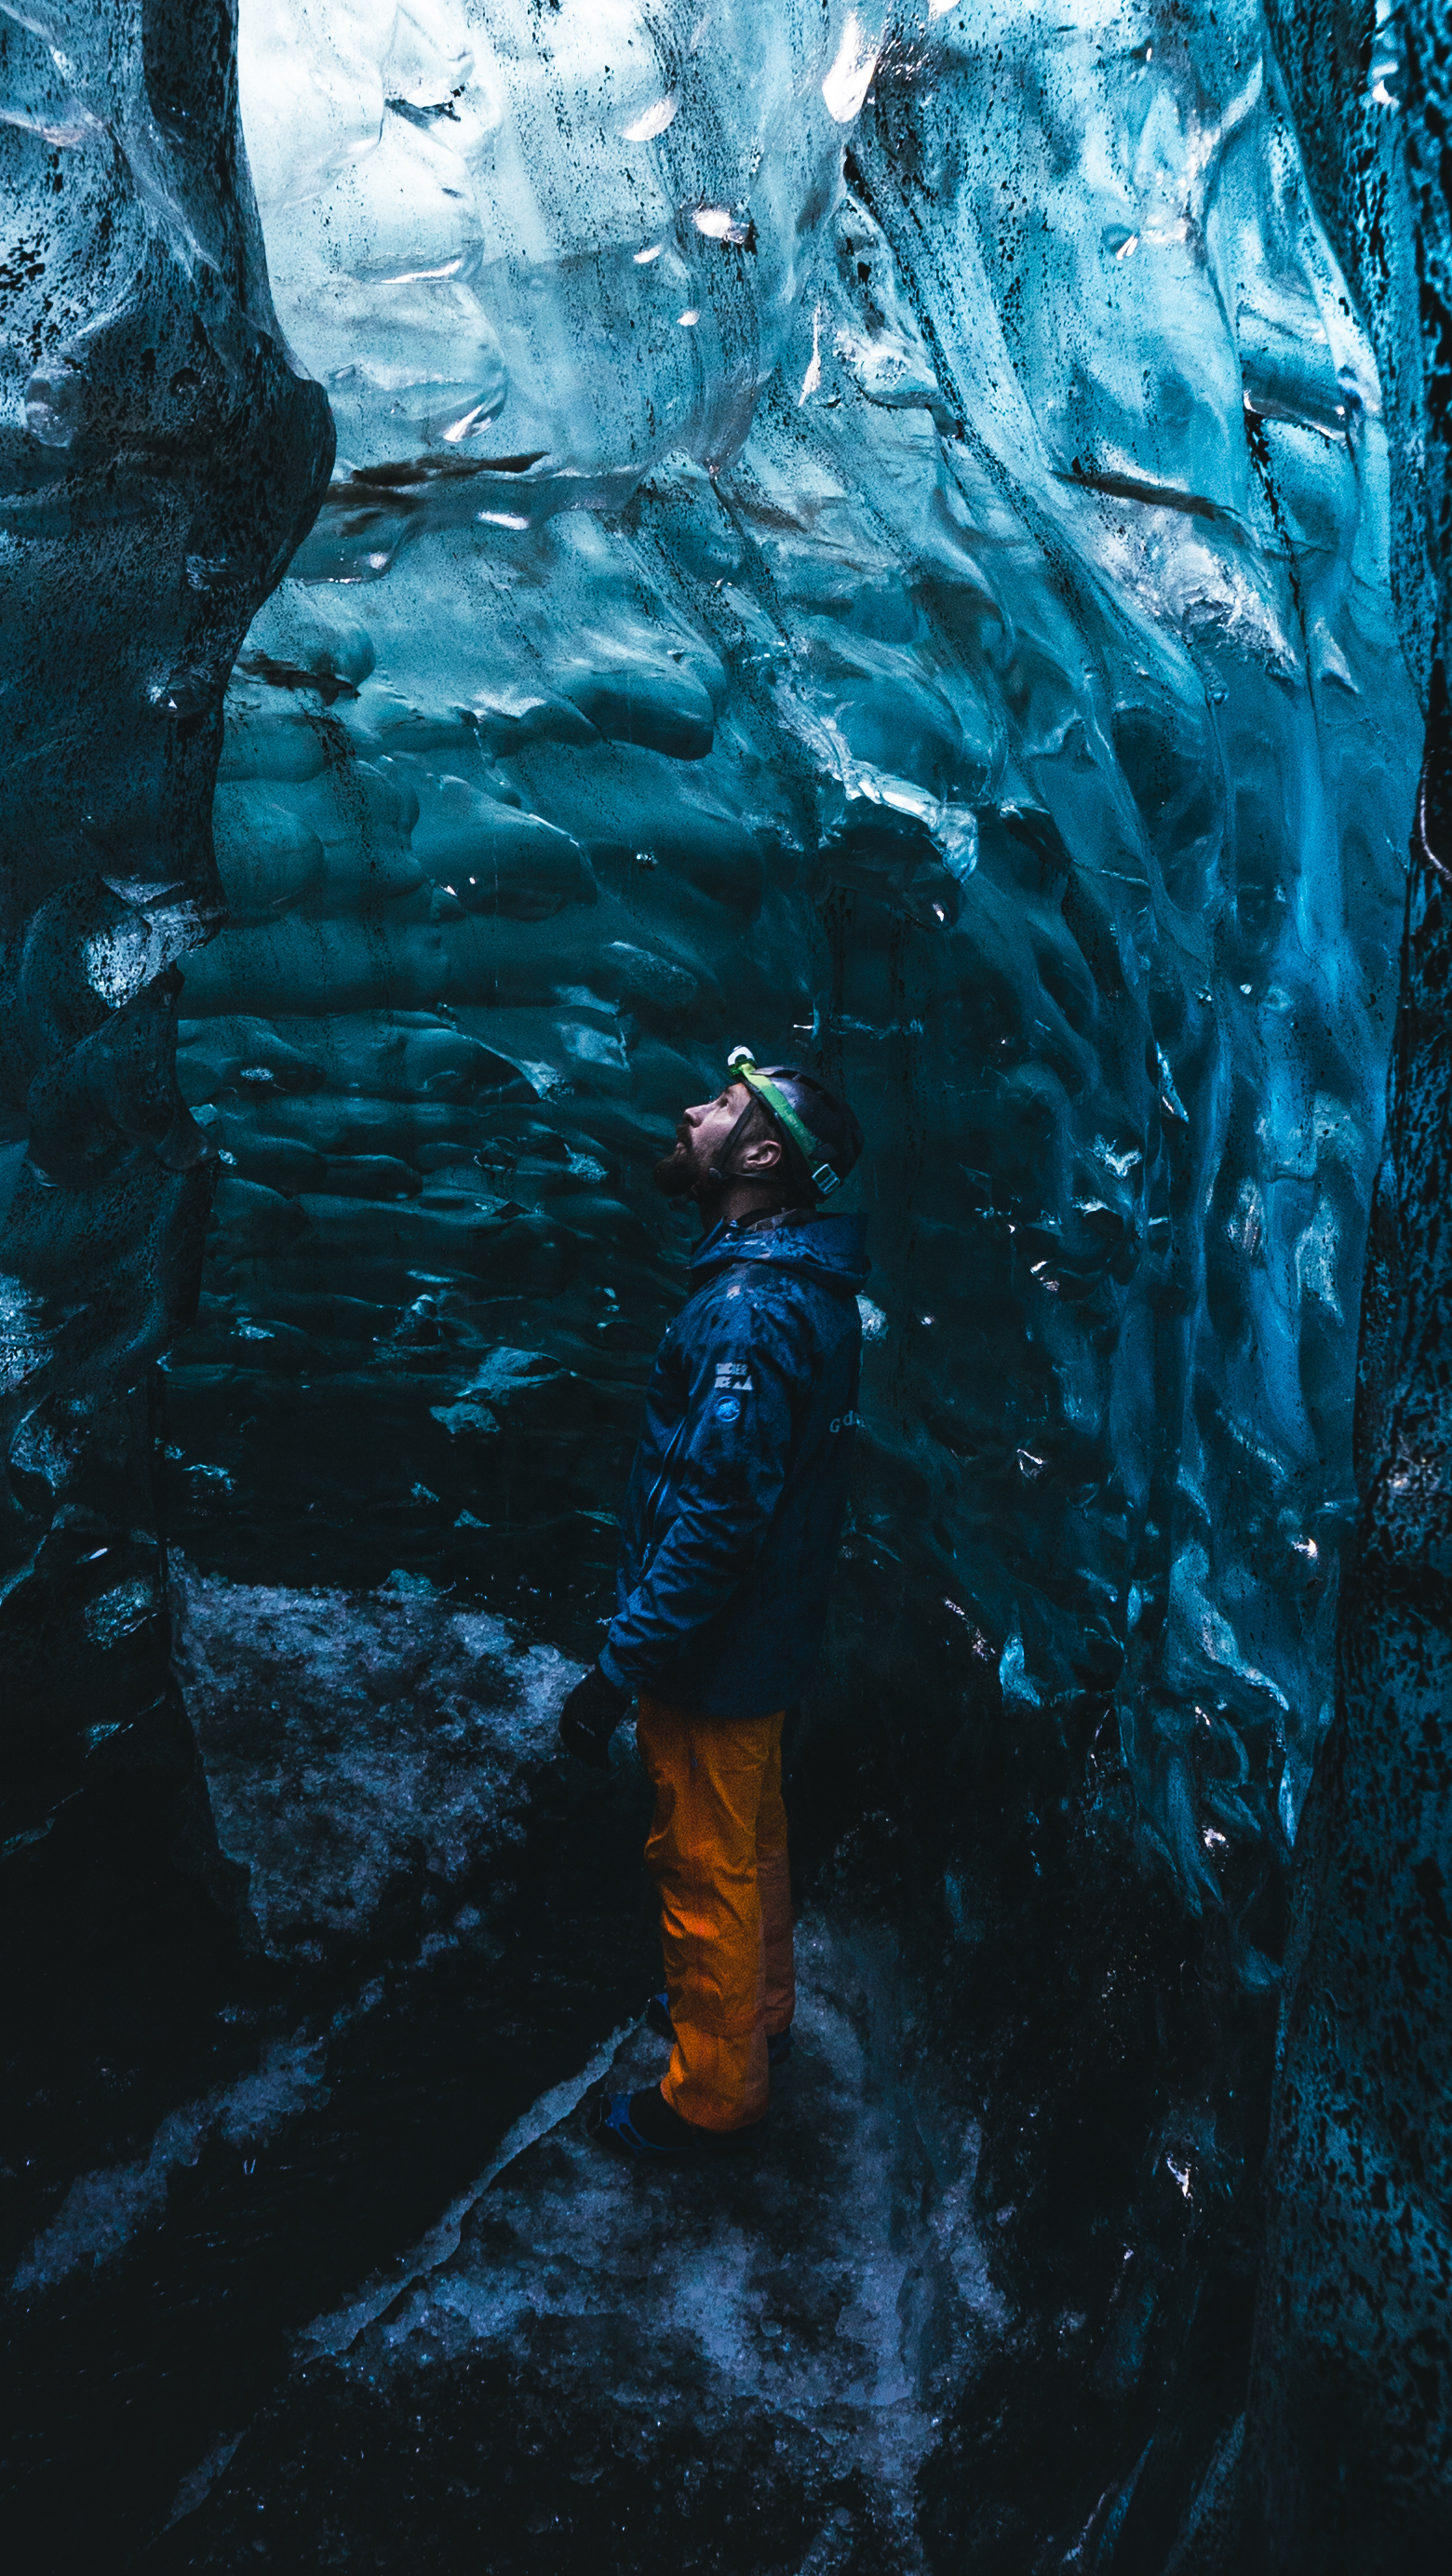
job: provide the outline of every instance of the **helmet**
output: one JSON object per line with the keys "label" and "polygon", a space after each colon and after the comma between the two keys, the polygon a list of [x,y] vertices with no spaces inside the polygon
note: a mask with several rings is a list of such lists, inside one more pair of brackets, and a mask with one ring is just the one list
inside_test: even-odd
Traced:
{"label": "helmet", "polygon": [[846,1180],[861,1154],[864,1139],[861,1127],[853,1111],[815,1077],[791,1066],[758,1067],[751,1049],[738,1046],[727,1059],[728,1078],[744,1083],[764,1108],[784,1146],[790,1176],[807,1195],[827,1197]]}

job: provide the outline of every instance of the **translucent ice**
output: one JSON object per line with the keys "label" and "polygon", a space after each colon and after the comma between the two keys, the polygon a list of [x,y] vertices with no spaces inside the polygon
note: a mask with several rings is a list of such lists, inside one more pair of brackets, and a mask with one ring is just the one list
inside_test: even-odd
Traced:
{"label": "translucent ice", "polygon": [[[278,337],[235,111],[230,8],[202,13],[161,0],[31,0],[0,12],[0,195],[7,243],[0,328],[0,468],[5,554],[0,749],[6,785],[0,889],[0,1132],[7,1167],[0,1195],[0,1657],[8,1722],[0,1853],[31,1855],[5,1876],[6,1939],[46,1951],[57,1922],[109,1905],[97,1854],[134,1798],[140,1835],[172,1847],[192,1793],[195,1756],[168,1676],[144,1389],[155,1359],[192,1315],[214,1171],[174,1079],[178,960],[201,946],[224,918],[209,822],[226,681],[251,616],[311,519],[334,453],[324,393],[290,367]],[[118,1620],[98,1606],[119,1575],[149,1594],[152,1616]],[[56,1857],[96,1834],[84,1863]],[[31,1981],[12,1950],[16,1993]]]}
{"label": "translucent ice", "polygon": [[182,1084],[227,1162],[200,1332],[170,1374],[174,1446],[231,1479],[191,1478],[190,1538],[206,1561],[275,1578],[412,1565],[478,1587],[545,1586],[553,1630],[588,1645],[645,1355],[676,1291],[679,1239],[647,1187],[656,1138],[738,1038],[826,1065],[864,1112],[878,1270],[854,1556],[868,1623],[845,1622],[835,1669],[858,1687],[924,1651],[949,1656],[970,1701],[997,1667],[1027,1712],[1113,1695],[1142,1813],[1191,1900],[1244,1910],[1295,1819],[1327,1699],[1361,1246],[1376,1147],[1416,718],[1386,609],[1387,475],[1375,372],[1304,189],[1256,8],[1241,4],[1170,44],[1117,8],[1072,11],[1046,51],[1035,12],[736,9],[245,4],[242,102],[278,305],[296,352],[330,387],[342,460],[313,538],[251,634],[233,690],[217,828],[234,925],[187,969]]}
{"label": "translucent ice", "polygon": [[[1163,2559],[1191,2492],[1212,2521],[1230,2471],[1284,1860],[1329,1704],[1357,1310],[1419,722],[1396,640],[1426,641],[1410,528],[1442,467],[1424,447],[1404,205],[1378,189],[1419,14],[1274,9],[1282,72],[1251,0],[1172,18],[1134,6],[633,0],[243,0],[243,107],[282,330],[327,391],[340,459],[315,527],[236,664],[213,825],[231,917],[221,938],[205,823],[222,675],[328,446],[318,393],[277,351],[208,14],[103,0],[69,26],[38,0],[6,32],[3,141],[25,222],[10,359],[27,690],[7,697],[17,898],[0,1025],[18,1148],[4,1290],[21,1532],[53,1496],[56,1584],[4,1596],[48,1728],[58,1668],[96,1773],[129,1738],[92,1676],[121,1669],[179,1781],[192,1751],[172,1688],[140,1402],[95,1418],[184,1319],[212,1158],[222,1172],[198,1329],[176,1345],[162,1407],[173,1522],[198,1565],[180,1655],[225,1846],[244,1870],[272,1993],[318,2004],[138,2101],[34,2222],[26,2286],[42,2294],[129,2247],[190,2317],[257,2227],[247,2138],[279,2137],[253,2314],[300,2322],[288,2246],[322,2258],[312,2350],[265,2421],[206,2394],[166,2478],[191,2564],[235,2565],[275,2492],[337,2547],[475,2554],[481,2488],[501,2567],[598,2541],[617,2504],[699,2553],[832,2567]],[[644,1368],[681,1285],[684,1236],[648,1186],[659,1138],[738,1040],[821,1065],[863,1109],[875,1243],[859,1482],[826,1678],[794,1736],[793,1834],[817,1889],[800,2054],[764,2168],[720,2204],[644,2201],[564,2123],[637,1970],[614,1906],[638,1843],[625,1758],[600,1811],[545,1753],[564,1659],[593,1651]],[[1307,2090],[1289,2206],[1305,2238],[1352,2167],[1377,2244],[1375,2118],[1326,2166],[1322,2106],[1344,2100],[1341,2019]],[[1363,1938],[1361,1858],[1396,1841],[1393,1688],[1361,1734],[1348,1938]],[[56,582],[35,495],[86,488],[99,529]],[[147,1880],[101,1802],[99,1921]],[[1393,283],[1343,280],[1304,173],[1347,259],[1374,204]],[[376,2166],[358,2255],[335,2178]],[[1380,1999],[1387,1943],[1352,1964]]]}

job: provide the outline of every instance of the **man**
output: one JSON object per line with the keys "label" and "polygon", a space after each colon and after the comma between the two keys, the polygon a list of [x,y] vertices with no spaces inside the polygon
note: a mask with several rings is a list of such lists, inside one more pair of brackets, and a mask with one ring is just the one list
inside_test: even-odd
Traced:
{"label": "man", "polygon": [[787,2055],[794,2002],[791,1905],[779,1749],[784,1712],[804,1691],[818,1653],[845,1503],[861,1359],[857,1294],[867,1274],[862,1218],[820,1215],[819,1206],[856,1165],[863,1137],[855,1115],[816,1079],[791,1067],[760,1068],[738,1049],[718,1098],[687,1110],[655,1179],[666,1196],[694,1198],[706,1229],[691,1266],[691,1295],[657,1352],[622,1523],[615,1615],[597,1663],[565,1701],[559,1733],[569,1751],[604,1768],[611,1734],[635,1697],[638,1744],[657,1797],[645,1858],[660,1895],[667,1988],[649,2017],[674,2043],[663,2084],[610,2100],[601,2125],[605,2142],[637,2158],[704,2157],[747,2142],[766,2117],[770,2065]]}

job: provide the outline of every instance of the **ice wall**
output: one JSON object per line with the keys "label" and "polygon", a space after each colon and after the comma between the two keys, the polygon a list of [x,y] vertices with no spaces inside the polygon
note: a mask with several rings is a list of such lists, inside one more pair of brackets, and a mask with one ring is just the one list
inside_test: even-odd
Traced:
{"label": "ice wall", "polygon": [[297,6],[249,0],[242,13],[242,105],[283,327],[332,400],[341,456],[315,535],[249,637],[232,690],[216,828],[232,924],[187,970],[181,1084],[225,1161],[200,1327],[168,1372],[180,1526],[209,1563],[305,1580],[404,1561],[440,1580],[544,1590],[542,1618],[588,1641],[647,1352],[677,1290],[682,1239],[647,1187],[655,1140],[738,1039],[826,1065],[862,1108],[877,1272],[855,1560],[870,1634],[842,1652],[885,1673],[930,1641],[946,1691],[1031,1735],[1112,1696],[1140,1813],[1193,1906],[1229,1907],[1245,1975],[1266,1975],[1254,1912],[1293,1824],[1326,1708],[1337,1563],[1349,1505],[1348,1394],[1418,722],[1387,611],[1387,469],[1375,370],[1307,193],[1257,8],[1174,33],[1148,11],[992,12]]}
{"label": "ice wall", "polygon": [[1341,13],[1287,0],[1273,18],[1316,193],[1376,339],[1390,402],[1397,607],[1427,706],[1425,758],[1414,829],[1384,1163],[1378,1179],[1359,1357],[1356,1464],[1363,1505],[1340,1618],[1337,1725],[1318,1770],[1299,1852],[1268,2169],[1267,2226],[1240,2500],[1244,2518],[1213,2563],[1282,2570],[1440,2564],[1452,2543],[1452,2248],[1446,2219],[1452,2192],[1452,1954],[1452,1757],[1447,1724],[1452,1653],[1447,1355],[1452,1317],[1445,1217],[1452,1110],[1447,1030],[1452,783],[1446,656],[1451,577],[1452,199],[1447,153],[1449,65],[1445,11],[1416,5]]}
{"label": "ice wall", "polygon": [[45,2012],[35,1981],[97,1916],[111,1963],[147,1914],[153,1857],[172,1848],[190,1805],[191,1862],[206,1858],[205,1802],[193,1799],[194,1745],[170,1675],[145,1380],[158,1354],[193,1312],[215,1165],[177,1091],[173,1058],[180,966],[223,918],[209,822],[225,683],[246,625],[310,517],[333,456],[326,402],[288,366],[271,311],[253,204],[237,145],[231,11],[114,0],[74,8],[30,0],[0,18],[0,188],[6,213],[0,437],[4,538],[0,936],[0,1334],[5,1476],[0,1482],[0,1661],[7,1719],[0,1851],[11,2010]]}
{"label": "ice wall", "polygon": [[[6,12],[5,152],[12,156],[13,910],[5,1037],[18,1182],[4,1268],[14,1321],[16,1521],[6,1616],[34,1754],[18,1867],[64,1843],[84,1747],[111,1894],[139,1882],[189,1752],[167,1684],[145,1422],[135,1389],[195,1287],[208,1167],[168,1076],[174,968],[184,958],[181,1092],[222,1167],[199,1329],[180,1344],[162,1393],[174,1523],[203,1564],[239,1722],[213,1726],[225,1824],[252,1863],[260,1912],[319,1787],[296,1710],[257,1707],[273,1628],[343,1653],[426,1580],[463,1594],[449,1630],[506,1606],[536,1636],[588,1648],[642,1379],[685,1240],[644,1176],[682,1096],[715,1084],[726,1045],[808,1054],[853,1093],[872,1132],[867,1436],[830,1671],[799,1739],[794,1818],[832,1925],[887,1916],[904,1998],[873,2028],[873,2078],[911,2145],[918,2233],[984,2246],[1001,2330],[971,2368],[906,2299],[923,2370],[903,2530],[928,2564],[1185,2570],[1227,2561],[1279,1888],[1328,1701],[1337,1563],[1351,1509],[1349,1410],[1442,457],[1423,448],[1412,281],[1442,311],[1435,156],[1417,164],[1418,241],[1373,112],[1391,61],[1343,16],[1277,13],[1292,118],[1260,15],[246,6],[242,66],[267,253],[297,361],[323,377],[340,465],[297,576],[251,627],[230,698],[215,826],[231,926],[219,917],[206,840],[217,695],[245,620],[299,531],[329,443],[318,401],[281,365],[230,127],[227,14]],[[1300,2535],[1314,2526],[1278,2473],[1404,2366],[1403,2310],[1380,2296],[1374,2336],[1345,2283],[1388,2280],[1384,2175],[1435,2292],[1441,2239],[1406,2180],[1442,2076],[1436,1979],[1421,1973],[1441,1883],[1394,1792],[1407,1728],[1436,1722],[1441,1668],[1406,1613],[1436,1575],[1435,1477],[1375,1480],[1390,1423],[1434,1459],[1438,804],[1382,1242],[1365,1453],[1384,1520],[1360,1592],[1355,1704],[1370,1721],[1318,1796],[1251,2457]],[[388,1801],[345,1720],[350,1691],[312,1713],[379,1889],[416,1827]],[[182,2159],[233,2115],[206,2078],[119,2173],[159,2213]],[[449,1804],[426,1700],[365,1719]],[[1419,2117],[1383,2146],[1395,2034],[1414,1997]],[[919,2061],[943,2109],[983,2120],[972,2183],[934,2151]],[[274,2068],[279,2118],[323,2064],[310,2041]],[[1352,1977],[1370,2003],[1348,2054],[1323,2003]],[[471,1777],[460,1866],[487,1863],[489,1832]],[[522,1956],[551,1906],[503,1890]],[[248,1792],[259,1742],[281,1778],[274,1809]]]}

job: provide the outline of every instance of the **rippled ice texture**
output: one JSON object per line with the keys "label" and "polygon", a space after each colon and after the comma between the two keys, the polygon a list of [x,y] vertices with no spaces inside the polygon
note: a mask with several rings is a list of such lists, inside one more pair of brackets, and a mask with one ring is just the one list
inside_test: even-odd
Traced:
{"label": "rippled ice texture", "polygon": [[1195,1905],[1223,1886],[1236,1910],[1294,1821],[1326,1702],[1337,1555],[1348,1509],[1349,1385],[1418,724],[1386,612],[1386,463],[1373,364],[1304,191],[1255,6],[1229,5],[1191,29],[1143,7],[753,5],[242,0],[243,109],[280,316],[300,362],[328,384],[341,462],[315,534],[253,629],[233,690],[217,827],[234,926],[188,969],[182,1082],[229,1158],[200,1328],[170,1373],[181,1526],[203,1562],[274,1582],[413,1568],[481,1591],[508,1578],[544,1594],[543,1631],[589,1642],[644,1368],[677,1291],[684,1235],[651,1194],[648,1167],[680,1102],[713,1091],[729,1044],[822,1064],[860,1107],[876,1266],[852,1598],[836,1670],[900,1676],[926,1638],[968,1694],[998,1680],[1010,1725],[1037,1729],[1083,1695],[1114,1696],[1142,1810]]}

